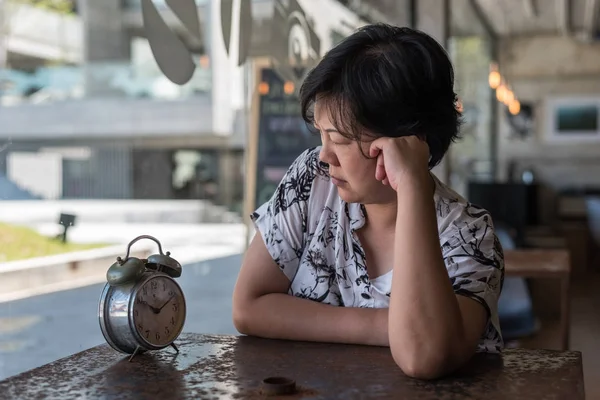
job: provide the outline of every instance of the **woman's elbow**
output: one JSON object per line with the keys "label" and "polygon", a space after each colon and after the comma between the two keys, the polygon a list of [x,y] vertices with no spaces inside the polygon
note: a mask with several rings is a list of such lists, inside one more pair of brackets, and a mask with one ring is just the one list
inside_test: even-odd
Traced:
{"label": "woman's elbow", "polygon": [[232,314],[233,319],[233,323],[235,328],[240,334],[247,335],[249,334],[249,330],[248,318],[241,312],[234,309],[233,316]]}
{"label": "woman's elbow", "polygon": [[250,335],[252,330],[252,325],[251,308],[249,302],[242,303],[234,300],[232,310],[232,318],[235,329],[241,334],[246,335]]}
{"label": "woman's elbow", "polygon": [[443,367],[443,364],[435,360],[428,361],[416,359],[417,360],[398,360],[395,358],[396,363],[405,375],[411,378],[426,380],[432,380],[440,378],[444,376],[446,372]]}
{"label": "woman's elbow", "polygon": [[391,350],[392,356],[396,364],[406,376],[417,379],[426,380],[432,380],[440,378],[451,372],[450,366],[451,366],[450,358],[442,352],[433,352],[430,354],[425,354],[428,352],[407,352],[401,349],[397,349],[392,345]]}

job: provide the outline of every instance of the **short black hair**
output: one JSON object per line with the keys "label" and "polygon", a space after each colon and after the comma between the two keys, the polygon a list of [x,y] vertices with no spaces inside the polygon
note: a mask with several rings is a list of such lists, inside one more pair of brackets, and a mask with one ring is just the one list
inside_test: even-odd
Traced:
{"label": "short black hair", "polygon": [[377,137],[383,136],[394,137],[417,135],[428,142],[431,156],[428,167],[432,168],[440,162],[452,142],[457,139],[462,116],[457,107],[457,96],[454,90],[454,72],[451,61],[443,47],[431,37],[423,32],[405,27],[397,27],[385,24],[370,24],[359,29],[330,50],[307,76],[300,89],[300,98],[303,119],[310,125],[314,125],[314,104],[317,99],[326,102],[334,125],[342,134],[354,140],[361,140],[366,131]]}

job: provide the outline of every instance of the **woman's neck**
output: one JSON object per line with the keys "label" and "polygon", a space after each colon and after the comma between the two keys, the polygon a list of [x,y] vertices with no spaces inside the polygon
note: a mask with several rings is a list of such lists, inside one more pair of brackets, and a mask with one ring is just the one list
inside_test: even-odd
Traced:
{"label": "woman's neck", "polygon": [[397,212],[397,201],[393,201],[393,202],[381,204],[365,204],[367,226],[369,230],[374,229],[378,231],[394,231],[396,222]]}
{"label": "woman's neck", "polygon": [[[395,232],[396,219],[398,210],[398,202],[395,196],[385,203],[375,204],[365,204],[366,216],[367,223],[366,226],[370,230],[374,228],[378,231],[388,231]],[[432,196],[434,195],[436,188],[435,178],[430,174],[429,184],[427,190],[430,191]]]}

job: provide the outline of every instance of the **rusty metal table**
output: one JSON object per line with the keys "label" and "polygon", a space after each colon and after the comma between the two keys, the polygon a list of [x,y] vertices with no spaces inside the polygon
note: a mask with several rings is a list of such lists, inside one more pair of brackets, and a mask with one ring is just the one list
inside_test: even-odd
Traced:
{"label": "rusty metal table", "polygon": [[349,399],[358,398],[447,399],[482,398],[488,399],[584,399],[584,389],[581,353],[538,350],[508,349],[501,355],[480,354],[475,356],[465,368],[449,377],[434,381],[422,381],[405,377],[395,365],[388,348],[269,340],[242,336],[223,336],[192,334],[183,334],[178,341],[180,353],[169,349],[138,355],[130,362],[126,356],[116,352],[104,344],[21,374],[0,382],[0,399],[30,399],[45,398],[68,399],[255,399],[266,398],[260,390],[262,379],[273,376],[289,377],[297,382],[296,394],[276,397],[282,399]]}

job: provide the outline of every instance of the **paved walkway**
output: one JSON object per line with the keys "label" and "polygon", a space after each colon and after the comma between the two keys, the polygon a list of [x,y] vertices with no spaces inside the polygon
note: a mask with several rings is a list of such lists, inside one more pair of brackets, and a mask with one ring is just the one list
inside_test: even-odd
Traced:
{"label": "paved walkway", "polygon": [[[128,243],[138,236],[143,235],[152,235],[161,243],[163,252],[170,251],[172,256],[182,263],[192,263],[200,260],[213,258],[238,253],[243,250],[243,246],[246,235],[246,227],[242,224],[206,224],[130,223],[111,222],[107,223],[86,223],[70,228],[68,232],[69,241],[80,243],[100,243],[123,244],[123,251],[126,251]],[[30,225],[42,234],[49,236],[57,234],[60,230],[56,224],[48,223]],[[143,238],[143,241],[152,245],[154,243]],[[158,253],[158,246],[155,247]]]}

